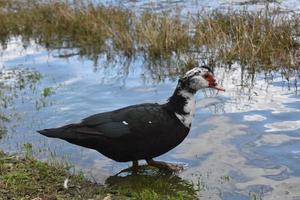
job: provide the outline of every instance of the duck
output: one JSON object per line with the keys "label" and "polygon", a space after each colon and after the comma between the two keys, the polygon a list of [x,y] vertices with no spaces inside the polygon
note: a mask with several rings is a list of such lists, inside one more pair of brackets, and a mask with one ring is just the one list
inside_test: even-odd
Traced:
{"label": "duck", "polygon": [[192,121],[195,114],[196,106],[195,93],[201,89],[210,88],[220,91],[226,91],[218,85],[212,70],[207,66],[198,66],[189,70],[180,78],[173,94],[164,104],[150,103],[137,104],[107,112],[100,113],[92,115],[83,119],[78,123],[74,123],[55,128],[46,129],[36,131],[41,134],[48,137],[61,139],[73,144],[92,149],[115,161],[122,162],[132,162],[132,168],[138,168],[140,160],[145,160],[148,165],[161,169],[174,170],[178,170],[178,165],[161,161],[155,161],[154,158],[166,153],[180,144],[187,136],[191,128]]}

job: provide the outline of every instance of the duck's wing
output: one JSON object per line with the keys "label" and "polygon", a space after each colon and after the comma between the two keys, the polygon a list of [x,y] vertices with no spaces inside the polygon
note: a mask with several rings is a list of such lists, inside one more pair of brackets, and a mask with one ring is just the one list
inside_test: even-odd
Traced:
{"label": "duck's wing", "polygon": [[73,132],[78,133],[89,135],[96,135],[108,137],[112,138],[121,137],[119,136],[130,134],[130,130],[126,123],[122,121],[114,120],[113,117],[115,113],[115,111],[111,111],[113,112],[102,113],[96,114],[88,117],[82,120],[82,122],[73,126]]}
{"label": "duck's wing", "polygon": [[157,133],[162,128],[162,123],[168,122],[170,117],[168,115],[162,108],[159,104],[141,104],[137,105],[128,107],[110,112],[102,113],[90,116],[82,120],[82,122],[73,127],[73,131],[78,133],[87,134],[92,134],[111,138],[115,138],[127,135],[136,135],[136,136],[145,134],[149,132]]}
{"label": "duck's wing", "polygon": [[155,135],[159,136],[162,132],[166,132],[174,127],[176,122],[162,106],[158,104],[141,104],[127,107],[114,111],[96,114],[83,119],[80,123],[72,124],[57,128],[40,130],[38,132],[48,137],[60,138],[69,141],[75,141],[87,140],[91,141],[103,137],[109,139],[111,139],[129,136],[134,138],[151,136]]}

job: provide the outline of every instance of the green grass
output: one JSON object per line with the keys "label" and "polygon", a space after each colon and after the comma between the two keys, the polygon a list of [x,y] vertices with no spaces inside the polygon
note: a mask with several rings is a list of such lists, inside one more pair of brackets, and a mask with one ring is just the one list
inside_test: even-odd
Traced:
{"label": "green grass", "polygon": [[[197,193],[192,183],[182,179],[175,175],[165,174],[158,171],[158,170],[147,167],[142,168],[143,171],[137,175],[117,176],[111,176],[106,181],[106,185],[98,184],[87,180],[82,173],[70,173],[70,167],[57,162],[53,162],[49,164],[34,159],[32,152],[32,147],[29,143],[24,145],[25,156],[21,157],[14,155],[8,155],[0,151],[0,200],[9,199],[32,199],[36,198],[47,199],[97,199],[101,200],[105,197],[109,196],[113,199],[120,200],[126,199],[139,200],[158,200],[162,199],[171,200],[197,199]],[[68,188],[64,188],[64,183],[67,178],[69,179]]]}
{"label": "green grass", "polygon": [[[74,175],[69,173],[68,168],[61,166],[56,166],[47,164],[36,160],[31,157],[21,158],[17,156],[10,156],[6,155],[2,152],[0,152],[0,199],[31,199],[35,198],[50,199],[82,199],[95,198],[99,199],[103,198],[106,194],[103,186],[87,181],[86,181],[82,175]],[[68,184],[69,188],[65,189],[62,185],[67,177],[70,180]]]}
{"label": "green grass", "polygon": [[264,71],[281,70],[284,75],[299,70],[299,43],[298,38],[300,34],[299,24],[300,20],[299,14],[293,13],[283,13],[278,9],[271,9],[267,7],[260,11],[254,12],[246,10],[226,10],[201,11],[196,15],[183,16],[178,12],[152,13],[148,11],[137,13],[123,8],[99,5],[85,4],[81,0],[74,3],[68,3],[61,1],[44,1],[44,3],[34,0],[21,1],[15,0],[2,0],[0,4],[0,41],[4,47],[12,37],[21,36],[25,46],[31,40],[50,49],[57,49],[74,48],[74,53],[68,54],[61,51],[61,57],[78,55],[92,59],[97,63],[99,55],[105,53],[110,59],[119,54],[131,59],[138,55],[143,55],[147,61],[164,67],[163,61],[175,59],[180,72],[181,63],[185,63],[191,58],[198,62],[205,62],[211,65],[221,65],[230,66],[235,61],[254,72],[264,70]]}

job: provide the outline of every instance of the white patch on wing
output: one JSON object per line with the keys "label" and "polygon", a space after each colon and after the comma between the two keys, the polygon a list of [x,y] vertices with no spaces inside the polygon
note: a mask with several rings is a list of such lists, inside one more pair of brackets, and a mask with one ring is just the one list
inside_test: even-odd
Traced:
{"label": "white patch on wing", "polygon": [[181,90],[179,94],[185,98],[187,103],[185,104],[183,110],[188,114],[181,114],[175,113],[176,117],[188,128],[190,128],[195,112],[196,107],[196,103],[195,98],[193,94],[184,90]]}
{"label": "white patch on wing", "polygon": [[152,121],[147,122],[150,124],[152,124]]}
{"label": "white patch on wing", "polygon": [[125,121],[123,121],[121,122],[125,125],[127,125],[129,124]]}

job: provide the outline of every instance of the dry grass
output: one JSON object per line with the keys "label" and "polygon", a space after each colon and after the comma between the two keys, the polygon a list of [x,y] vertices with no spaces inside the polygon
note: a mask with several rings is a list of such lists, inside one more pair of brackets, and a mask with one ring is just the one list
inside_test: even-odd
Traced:
{"label": "dry grass", "polygon": [[214,65],[221,64],[230,65],[235,62],[239,62],[242,66],[249,67],[254,72],[258,70],[282,70],[287,71],[299,69],[299,41],[300,30],[299,26],[300,18],[299,14],[285,14],[267,8],[259,12],[241,11],[222,11],[216,10],[209,12],[202,11],[196,16],[187,16],[188,20],[179,16],[180,13],[155,13],[147,12],[136,14],[131,11],[116,7],[107,7],[99,5],[85,4],[80,0],[73,4],[47,0],[42,3],[35,0],[20,1],[12,0],[2,1],[0,3],[0,40],[3,46],[14,36],[22,36],[25,45],[31,39],[50,49],[73,48],[77,50],[76,54],[88,57],[97,61],[99,55],[105,53],[111,56],[121,54],[129,58],[141,53],[151,62],[159,60],[195,58]]}
{"label": "dry grass", "polygon": [[206,51],[213,51],[214,60],[229,64],[235,61],[239,61],[241,65],[247,66],[256,69],[264,69],[271,70],[284,67],[285,68],[299,69],[299,44],[295,39],[296,36],[300,34],[298,25],[299,21],[299,15],[283,15],[271,13],[267,9],[259,12],[240,11],[236,12],[230,11],[225,13],[213,12],[206,15],[198,16],[195,21],[196,26],[195,43],[198,50],[206,47]]}
{"label": "dry grass", "polygon": [[160,15],[154,14],[145,11],[139,19],[136,25],[136,37],[138,45],[141,51],[145,52],[147,54],[152,58],[166,58],[173,54],[180,54],[188,51],[190,44],[190,40],[192,39],[189,34],[189,26],[177,15],[173,16],[169,14],[164,13]]}

